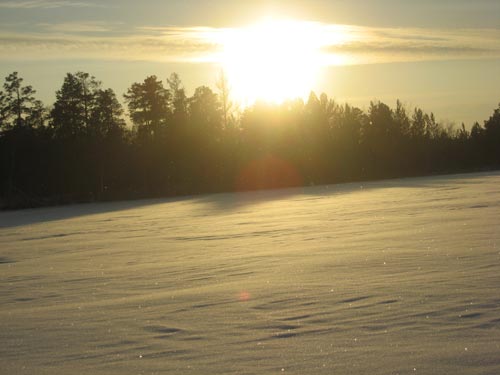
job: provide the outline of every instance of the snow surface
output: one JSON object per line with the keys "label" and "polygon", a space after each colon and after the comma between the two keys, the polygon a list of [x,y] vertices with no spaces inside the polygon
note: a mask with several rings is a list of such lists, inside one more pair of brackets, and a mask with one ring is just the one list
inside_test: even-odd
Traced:
{"label": "snow surface", "polygon": [[0,213],[0,374],[452,374],[500,374],[500,172],[397,180],[263,192],[213,195],[180,200],[161,200],[82,205]]}

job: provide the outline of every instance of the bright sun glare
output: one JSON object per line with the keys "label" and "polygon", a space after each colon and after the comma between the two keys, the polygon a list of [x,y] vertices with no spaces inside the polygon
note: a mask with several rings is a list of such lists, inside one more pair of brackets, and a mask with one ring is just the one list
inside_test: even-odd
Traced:
{"label": "bright sun glare", "polygon": [[227,29],[222,33],[220,41],[223,47],[221,62],[230,85],[232,96],[244,106],[259,100],[279,103],[289,98],[305,97],[315,85],[322,62],[321,48],[325,45],[325,36],[320,25],[316,23],[290,20],[266,20],[255,25],[243,28]]}

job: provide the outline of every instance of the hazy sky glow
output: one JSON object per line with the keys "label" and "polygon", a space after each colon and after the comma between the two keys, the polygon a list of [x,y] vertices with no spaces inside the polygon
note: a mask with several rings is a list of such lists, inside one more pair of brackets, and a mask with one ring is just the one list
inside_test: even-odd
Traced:
{"label": "hazy sky glow", "polygon": [[[295,80],[303,80],[302,91],[322,90],[331,96],[361,104],[337,84],[346,77],[339,77],[337,66],[380,65],[425,63],[416,66],[417,75],[427,70],[429,74],[429,97],[435,96],[438,84],[441,93],[446,84],[442,75],[432,77],[434,67],[449,65],[455,67],[468,60],[458,89],[463,91],[464,98],[442,98],[438,102],[429,100],[417,101],[416,93],[408,93],[403,81],[400,86],[388,83],[393,89],[391,95],[435,111],[440,116],[456,121],[482,120],[500,99],[500,3],[494,0],[464,1],[460,0],[410,1],[381,0],[377,1],[254,1],[250,4],[221,0],[209,2],[196,0],[172,1],[100,1],[38,0],[0,1],[0,73],[4,76],[16,69],[49,101],[52,96],[48,92],[57,89],[65,73],[78,68],[99,75],[90,68],[115,62],[130,67],[131,75],[97,77],[118,91],[140,77],[138,69],[143,69],[142,77],[155,73],[162,78],[163,70],[156,72],[144,68],[149,63],[151,68],[163,63],[168,68],[177,68],[189,91],[202,84],[213,86],[213,72],[219,66],[227,66],[228,44],[236,45],[240,38],[245,45],[252,45],[247,35],[252,26],[267,19],[293,20],[296,33],[291,41],[286,36],[273,42],[284,51],[284,45],[302,39],[295,49],[296,56],[315,55],[315,65],[322,68],[320,76],[308,81],[295,68]],[[489,97],[480,111],[475,107],[463,118],[453,112],[438,113],[456,100],[459,113],[465,98],[472,96]],[[374,87],[371,93],[360,92],[358,96],[370,95],[372,99],[388,100],[384,87]],[[38,76],[42,74],[56,75],[56,67],[67,67],[58,72],[60,78],[49,87]],[[483,79],[486,74],[491,77],[478,93],[471,92],[478,85],[472,80]],[[261,55],[259,63],[268,64],[272,59]],[[475,66],[482,71],[472,77],[470,72]],[[449,81],[450,88],[456,88],[457,82]],[[240,69],[247,68],[241,59]],[[203,81],[195,82],[195,78],[204,77]],[[314,82],[310,88],[304,82]],[[127,82],[118,85],[118,80]]]}
{"label": "hazy sky glow", "polygon": [[[217,53],[223,49],[224,36],[229,33],[236,34],[244,28],[218,28],[194,26],[190,27],[167,26],[163,27],[137,27],[127,32],[123,30],[123,25],[93,21],[83,22],[39,23],[34,31],[26,32],[6,27],[2,29],[0,52],[3,60],[33,59],[37,60],[82,59],[181,62],[218,62]],[[325,58],[324,64],[343,65],[404,61],[495,58],[500,58],[500,29],[472,29],[380,28],[346,25],[328,24],[302,21],[303,29],[312,30],[314,36],[319,36],[320,40],[311,40],[310,44],[319,43]],[[347,57],[340,62],[334,57],[339,55]]]}

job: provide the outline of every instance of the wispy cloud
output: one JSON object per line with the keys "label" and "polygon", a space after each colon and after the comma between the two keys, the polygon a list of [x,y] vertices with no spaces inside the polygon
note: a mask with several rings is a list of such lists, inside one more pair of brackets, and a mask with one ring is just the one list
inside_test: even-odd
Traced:
{"label": "wispy cloud", "polygon": [[46,31],[55,33],[66,34],[93,33],[107,33],[115,31],[116,27],[122,24],[104,22],[96,21],[90,22],[65,22],[61,23],[51,24],[45,23],[37,25]]}
{"label": "wispy cloud", "polygon": [[[113,33],[115,26],[120,29],[122,25],[114,25],[98,22],[81,23],[39,24],[39,32],[29,34],[10,31],[0,32],[0,60],[30,59],[34,60],[51,59],[137,60],[175,62],[217,62],[223,47],[222,36],[233,29],[198,27],[145,27]],[[317,23],[321,37],[320,48],[326,64],[361,64],[389,62],[493,58],[500,58],[500,29],[445,29],[375,28],[341,25],[329,25]]]}
{"label": "wispy cloud", "polygon": [[67,59],[98,60],[161,61],[165,62],[196,61],[207,59],[218,47],[212,44],[197,39],[174,35],[170,36],[143,35],[109,36],[69,35],[56,34],[52,35],[26,34],[0,34],[0,60],[56,60]]}
{"label": "wispy cloud", "polygon": [[60,0],[23,0],[19,1],[0,1],[0,8],[9,9],[51,9],[65,7],[74,7],[78,8],[91,7],[102,7],[102,5],[94,3],[78,1]]}
{"label": "wispy cloud", "polygon": [[354,27],[351,31],[353,36],[349,42],[333,45],[324,45],[323,52],[328,55],[341,55],[350,56],[351,63],[374,63],[404,61],[419,61],[442,60],[472,59],[500,57],[500,29],[433,29],[401,28],[378,28]]}

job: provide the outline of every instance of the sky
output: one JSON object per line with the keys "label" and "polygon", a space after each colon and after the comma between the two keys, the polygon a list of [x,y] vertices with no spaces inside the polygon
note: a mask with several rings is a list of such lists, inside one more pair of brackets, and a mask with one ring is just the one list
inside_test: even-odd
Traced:
{"label": "sky", "polygon": [[[221,0],[144,1],[118,0],[99,1],[89,0],[0,0],[0,77],[16,71],[37,90],[39,98],[47,104],[52,103],[66,73],[82,70],[90,73],[121,96],[131,84],[154,74],[164,81],[173,72],[179,73],[189,94],[198,86],[207,85],[214,88],[217,75],[224,63],[225,41],[228,35],[249,45],[240,30],[266,19],[282,19],[300,21],[300,30],[312,30],[312,34],[290,57],[305,55],[301,48],[312,43],[321,51],[322,60],[314,80],[300,87],[327,94],[339,102],[348,102],[366,109],[371,100],[381,100],[393,106],[398,98],[409,107],[418,106],[434,114],[443,122],[465,123],[468,127],[475,121],[483,122],[500,103],[500,2],[496,0],[422,0],[418,1],[402,0],[331,0],[285,1],[255,0],[248,2]],[[280,82],[299,82],[305,71],[288,69]],[[264,56],[258,62],[264,65],[274,59]],[[251,60],[251,65],[239,67],[241,71],[256,64],[257,60]]]}

